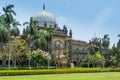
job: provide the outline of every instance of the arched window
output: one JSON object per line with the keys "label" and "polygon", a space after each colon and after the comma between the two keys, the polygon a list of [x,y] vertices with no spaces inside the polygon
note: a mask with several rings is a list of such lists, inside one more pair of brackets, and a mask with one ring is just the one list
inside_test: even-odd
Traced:
{"label": "arched window", "polygon": [[64,47],[63,43],[59,40],[56,40],[54,44],[55,48],[59,49],[63,49]]}

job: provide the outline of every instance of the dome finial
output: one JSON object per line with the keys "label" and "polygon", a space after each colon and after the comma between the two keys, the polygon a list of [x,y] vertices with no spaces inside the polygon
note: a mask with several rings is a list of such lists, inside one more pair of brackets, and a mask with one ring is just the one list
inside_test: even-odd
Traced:
{"label": "dome finial", "polygon": [[45,10],[45,4],[43,4],[43,10]]}

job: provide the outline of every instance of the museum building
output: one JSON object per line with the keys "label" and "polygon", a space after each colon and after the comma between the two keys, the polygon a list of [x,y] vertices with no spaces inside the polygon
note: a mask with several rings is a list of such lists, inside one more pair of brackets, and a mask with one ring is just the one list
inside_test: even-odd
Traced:
{"label": "museum building", "polygon": [[63,26],[62,30],[57,23],[56,18],[53,14],[49,12],[45,9],[45,5],[43,5],[43,9],[39,12],[33,16],[33,19],[37,21],[38,21],[38,27],[41,28],[45,26],[43,25],[47,25],[47,26],[52,28],[53,30],[53,36],[50,47],[50,53],[53,57],[53,55],[57,58],[59,58],[61,66],[63,64],[69,64],[67,63],[72,62],[77,66],[78,66],[82,60],[88,53],[89,43],[85,42],[86,41],[76,40],[72,38],[72,34],[73,34],[71,29],[69,30],[68,31],[67,26],[63,25]]}

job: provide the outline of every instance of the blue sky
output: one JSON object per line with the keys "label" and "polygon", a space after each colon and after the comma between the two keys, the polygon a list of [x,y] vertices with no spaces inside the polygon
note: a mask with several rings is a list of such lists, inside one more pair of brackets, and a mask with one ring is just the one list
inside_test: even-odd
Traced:
{"label": "blue sky", "polygon": [[[38,12],[42,10],[42,6],[45,2],[46,6],[46,10],[54,14],[56,17],[58,25],[62,28],[63,25],[65,24],[68,28],[69,29],[71,28],[73,31],[73,38],[83,40],[87,42],[92,38],[95,33],[97,37],[103,37],[104,34],[109,34],[111,45],[112,47],[112,44],[117,42],[119,38],[118,39],[117,35],[120,34],[120,0],[0,0],[0,12],[2,12],[2,7],[3,7],[9,4],[14,4],[15,6],[15,8],[14,9],[17,14],[16,18],[21,24],[29,20],[29,18]],[[24,26],[20,26],[21,32]]]}

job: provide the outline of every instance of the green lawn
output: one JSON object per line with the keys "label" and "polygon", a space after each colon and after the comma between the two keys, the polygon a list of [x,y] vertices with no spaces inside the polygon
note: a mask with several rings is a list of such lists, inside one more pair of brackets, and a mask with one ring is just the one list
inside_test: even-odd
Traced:
{"label": "green lawn", "polygon": [[56,74],[42,75],[32,75],[18,76],[2,76],[1,75],[0,80],[120,80],[120,72],[106,72],[102,73],[80,73],[66,74]]}

